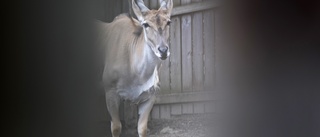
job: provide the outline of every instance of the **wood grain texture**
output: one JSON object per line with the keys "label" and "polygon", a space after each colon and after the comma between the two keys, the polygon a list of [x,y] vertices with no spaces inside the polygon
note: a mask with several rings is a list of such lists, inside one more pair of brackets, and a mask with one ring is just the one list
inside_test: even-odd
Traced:
{"label": "wood grain texture", "polygon": [[193,114],[193,103],[185,103],[183,104],[182,105],[182,114]]}
{"label": "wood grain texture", "polygon": [[192,45],[193,51],[192,62],[192,69],[193,87],[193,91],[201,91],[203,90],[204,76],[203,57],[204,52],[203,49],[203,23],[202,12],[198,12],[193,14],[192,23]]}
{"label": "wood grain texture", "polygon": [[170,93],[170,72],[169,63],[169,59],[165,59],[167,60],[162,61],[162,65],[160,69],[159,75],[160,85],[160,90],[161,90],[160,94],[163,94]]}
{"label": "wood grain texture", "polygon": [[161,105],[160,108],[160,118],[163,119],[169,119],[171,116],[170,105]]}
{"label": "wood grain texture", "polygon": [[182,73],[182,86],[183,92],[191,92],[192,90],[192,53],[191,34],[191,17],[190,15],[186,15],[182,17],[182,46],[183,46],[181,51],[182,51]]}
{"label": "wood grain texture", "polygon": [[219,6],[220,5],[212,1],[207,1],[196,3],[191,4],[187,4],[189,0],[181,0],[181,6],[174,7],[172,11],[172,16],[176,16],[180,15],[187,14],[194,12],[202,11],[205,10],[212,9]]}
{"label": "wood grain texture", "polygon": [[213,10],[209,10],[209,11],[204,12],[204,21],[203,25],[204,29],[204,52],[205,56],[204,61],[205,72],[204,79],[204,84],[205,90],[212,90],[214,87],[214,62],[214,53],[215,55],[214,46],[214,15]]}
{"label": "wood grain texture", "polygon": [[175,18],[171,18],[172,24],[171,22],[170,31],[170,53],[171,51],[170,60],[170,74],[171,82],[170,84],[171,88],[171,92],[181,92],[182,81],[181,67],[181,43],[180,24],[180,18],[178,17],[173,17]]}
{"label": "wood grain texture", "polygon": [[150,0],[143,0],[146,7],[148,7],[150,10]]}
{"label": "wood grain texture", "polygon": [[[182,48],[182,88],[183,92],[191,92],[192,90],[192,40],[191,42],[192,38],[192,31],[191,27],[192,23],[191,19],[191,15],[183,15],[181,18],[181,26]],[[181,4],[187,4],[191,2],[190,0],[181,0]]]}
{"label": "wood grain texture", "polygon": [[220,72],[223,70],[218,70],[222,68],[223,67],[220,67],[223,62],[221,56],[224,54],[221,52],[216,52],[219,51],[223,51],[223,46],[224,46],[222,42],[221,43],[222,38],[221,34],[222,32],[221,28],[222,28],[221,18],[221,14],[219,9],[218,9],[214,11],[214,24],[215,22],[214,31],[215,35],[213,36],[215,37],[214,50],[216,51],[215,54],[215,63],[214,61],[215,75],[214,77],[215,81],[215,85],[223,85],[221,84],[220,83],[223,76],[221,75],[224,73]]}
{"label": "wood grain texture", "polygon": [[180,104],[172,104],[171,107],[171,115],[181,115],[182,113],[182,105]]}
{"label": "wood grain texture", "polygon": [[150,0],[149,4],[150,2],[150,8],[148,9],[158,9],[158,0]]}
{"label": "wood grain texture", "polygon": [[[180,17],[171,17],[171,21],[172,21],[170,28],[170,50],[171,54],[170,59],[170,80],[171,78],[170,84],[171,92],[181,92],[182,81],[181,78],[182,78],[181,73],[181,31],[180,27],[181,27]],[[181,4],[180,0],[174,0],[173,3],[173,7],[179,6]]]}
{"label": "wood grain texture", "polygon": [[181,103],[192,102],[207,101],[216,100],[216,97],[212,91],[208,91],[204,92],[187,92],[177,93],[167,94],[159,95],[157,96],[155,104],[164,104]]}

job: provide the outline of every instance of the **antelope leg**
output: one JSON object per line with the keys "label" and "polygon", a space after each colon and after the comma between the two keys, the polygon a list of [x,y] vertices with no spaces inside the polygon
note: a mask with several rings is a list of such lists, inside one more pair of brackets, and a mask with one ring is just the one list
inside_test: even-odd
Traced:
{"label": "antelope leg", "polygon": [[120,135],[122,126],[120,121],[119,112],[120,100],[120,96],[113,90],[109,90],[111,91],[106,92],[106,98],[107,108],[112,120],[111,123],[111,127],[112,137],[119,137]]}
{"label": "antelope leg", "polygon": [[140,104],[139,105],[139,114],[138,127],[138,131],[139,137],[146,137],[147,133],[147,126],[149,115],[150,113],[156,98],[155,95],[152,95],[148,100]]}

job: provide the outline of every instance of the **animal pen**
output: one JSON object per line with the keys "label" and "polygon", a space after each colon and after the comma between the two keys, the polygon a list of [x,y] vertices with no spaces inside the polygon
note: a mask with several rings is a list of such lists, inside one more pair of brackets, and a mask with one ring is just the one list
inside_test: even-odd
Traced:
{"label": "animal pen", "polygon": [[[217,9],[218,5],[209,0],[173,0],[174,4],[172,13],[170,29],[170,36],[169,41],[171,54],[169,58],[163,62],[159,75],[160,75],[160,90],[151,114],[151,119],[169,119],[176,116],[187,114],[211,113],[215,111],[212,106],[215,102],[210,95],[215,91],[213,91],[215,78],[215,48],[217,45],[218,35],[218,25],[217,21],[218,15]],[[107,22],[111,22],[113,18],[121,13],[128,13],[129,9],[129,5],[128,0],[112,0],[115,5],[111,5],[109,0],[99,0],[97,19]],[[128,103],[121,104],[120,115],[121,119],[125,121],[131,121],[137,119],[137,109]],[[152,9],[156,9],[160,6],[158,0],[144,0],[146,6]],[[106,121],[108,117],[102,115],[102,120]],[[105,106],[103,106],[106,114],[108,113]]]}

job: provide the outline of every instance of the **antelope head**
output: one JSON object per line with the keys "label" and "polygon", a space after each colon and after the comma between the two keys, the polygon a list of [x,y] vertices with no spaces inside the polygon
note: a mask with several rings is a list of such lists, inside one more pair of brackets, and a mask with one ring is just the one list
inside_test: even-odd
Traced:
{"label": "antelope head", "polygon": [[146,44],[151,48],[155,55],[161,59],[162,60],[164,60],[169,57],[170,54],[168,41],[169,35],[169,27],[171,22],[170,18],[172,9],[173,8],[173,4],[172,0],[159,0],[160,4],[160,8],[157,10],[151,10],[146,7],[143,1],[144,0],[137,0],[137,2],[134,1],[136,0],[132,0],[132,5],[133,11],[137,17],[143,29],[143,33]]}

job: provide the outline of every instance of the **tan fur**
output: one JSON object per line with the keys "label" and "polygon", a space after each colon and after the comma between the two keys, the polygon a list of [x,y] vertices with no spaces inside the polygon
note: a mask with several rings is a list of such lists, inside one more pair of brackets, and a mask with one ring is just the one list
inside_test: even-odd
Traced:
{"label": "tan fur", "polygon": [[[130,62],[128,62],[130,67],[132,71],[133,74],[134,72],[134,66],[135,60],[139,60],[141,57],[143,51],[144,45],[141,44],[145,41],[143,41],[143,36],[141,35],[139,36],[133,35],[139,28],[140,26],[137,20],[133,19],[133,23],[128,16],[124,14],[121,14],[114,19],[113,22],[109,23],[100,23],[101,28],[100,31],[106,34],[102,34],[102,37],[103,36],[101,41],[104,47],[106,44],[106,50],[107,52],[112,54],[107,54],[106,60],[107,64],[109,62],[115,62],[114,64],[126,62],[126,57],[122,57],[123,55],[130,56]],[[113,45],[118,45],[116,46]],[[121,53],[118,52],[123,52]]]}

